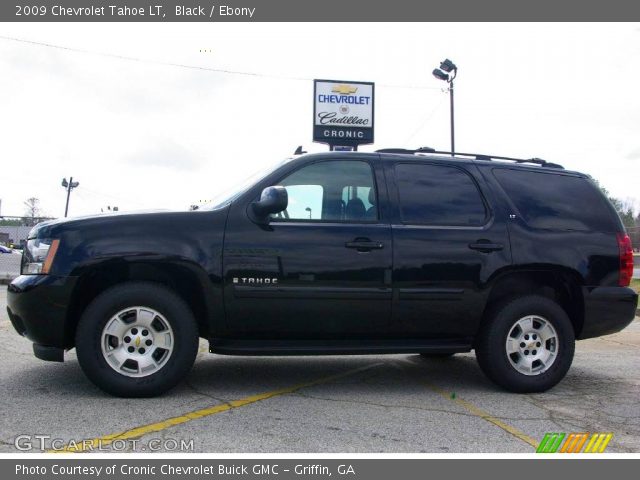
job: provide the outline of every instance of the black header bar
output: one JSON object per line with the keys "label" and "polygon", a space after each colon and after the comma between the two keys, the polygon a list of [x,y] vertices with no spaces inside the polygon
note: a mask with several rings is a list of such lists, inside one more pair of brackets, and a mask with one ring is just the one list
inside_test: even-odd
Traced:
{"label": "black header bar", "polygon": [[0,2],[0,22],[121,22],[125,21],[148,22],[233,22],[241,21],[258,22],[340,22],[371,21],[381,22],[484,21],[638,21],[640,17],[640,3],[627,0],[538,0],[531,2],[508,0],[467,0],[418,2],[414,0],[399,0],[376,2],[369,0],[324,0],[320,1],[280,0],[182,0],[16,0]]}

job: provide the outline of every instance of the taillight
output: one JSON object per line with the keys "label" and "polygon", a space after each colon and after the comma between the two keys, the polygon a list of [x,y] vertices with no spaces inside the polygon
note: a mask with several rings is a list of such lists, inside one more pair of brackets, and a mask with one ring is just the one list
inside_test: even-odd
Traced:
{"label": "taillight", "polygon": [[619,249],[619,258],[620,262],[619,277],[619,286],[625,287],[630,285],[631,280],[633,273],[633,254],[631,241],[629,235],[622,233],[618,233],[617,238]]}

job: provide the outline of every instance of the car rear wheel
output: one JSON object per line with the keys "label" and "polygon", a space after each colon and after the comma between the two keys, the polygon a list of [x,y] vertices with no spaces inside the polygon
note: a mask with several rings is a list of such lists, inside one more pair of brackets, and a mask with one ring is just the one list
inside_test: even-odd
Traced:
{"label": "car rear wheel", "polygon": [[183,300],[170,290],[160,285],[142,282],[130,282],[111,288],[101,294],[87,307],[79,323],[76,334],[76,347],[78,360],[82,369],[90,380],[105,392],[118,396],[129,397],[148,397],[158,395],[173,387],[188,373],[194,362],[198,347],[198,328],[192,313]]}
{"label": "car rear wheel", "polygon": [[564,310],[556,303],[545,297],[532,295],[514,299],[500,305],[491,311],[481,331],[476,343],[476,356],[483,372],[495,383],[510,391],[519,393],[540,392],[545,391],[557,384],[566,374],[572,363],[575,346],[575,336],[572,324]]}

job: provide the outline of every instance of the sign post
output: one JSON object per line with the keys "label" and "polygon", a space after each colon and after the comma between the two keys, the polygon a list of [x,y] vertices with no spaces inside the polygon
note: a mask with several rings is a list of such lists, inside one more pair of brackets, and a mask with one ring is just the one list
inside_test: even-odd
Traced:
{"label": "sign post", "polygon": [[313,141],[330,145],[330,150],[357,150],[358,145],[374,143],[374,82],[356,82],[332,80],[314,80],[314,110]]}

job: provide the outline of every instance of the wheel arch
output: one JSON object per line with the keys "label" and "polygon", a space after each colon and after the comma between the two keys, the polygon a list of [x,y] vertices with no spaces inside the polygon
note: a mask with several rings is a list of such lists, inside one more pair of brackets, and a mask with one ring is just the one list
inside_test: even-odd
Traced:
{"label": "wheel arch", "polygon": [[[83,312],[96,297],[111,287],[127,282],[141,281],[159,284],[168,288],[180,296],[192,311],[197,322],[200,337],[208,338],[214,329],[213,321],[220,313],[221,306],[215,302],[216,292],[204,270],[191,262],[173,259],[119,257],[100,261],[73,273],[79,277],[71,297],[65,325],[65,341],[68,348],[73,346],[77,326]],[[218,298],[222,298],[221,291]]]}
{"label": "wheel arch", "polygon": [[570,269],[556,266],[532,265],[507,270],[500,273],[490,282],[490,291],[483,312],[480,324],[480,330],[488,320],[494,307],[513,297],[534,294],[543,296],[552,300],[559,304],[567,314],[573,326],[576,338],[580,335],[584,324],[584,301],[582,289],[583,283],[578,272]]}

